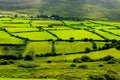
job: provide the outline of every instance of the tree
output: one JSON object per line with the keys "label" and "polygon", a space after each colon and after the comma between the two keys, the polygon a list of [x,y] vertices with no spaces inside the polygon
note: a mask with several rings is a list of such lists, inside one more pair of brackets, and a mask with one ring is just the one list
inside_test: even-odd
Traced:
{"label": "tree", "polygon": [[90,48],[85,48],[85,52],[89,53],[90,52]]}
{"label": "tree", "polygon": [[74,37],[70,37],[69,42],[74,42]]}

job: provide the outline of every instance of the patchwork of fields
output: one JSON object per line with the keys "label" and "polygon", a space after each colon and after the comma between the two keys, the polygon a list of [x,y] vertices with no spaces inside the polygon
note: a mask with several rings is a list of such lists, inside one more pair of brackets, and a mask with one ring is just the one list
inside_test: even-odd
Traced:
{"label": "patchwork of fields", "polygon": [[[111,40],[115,39],[116,40],[120,40],[120,38],[119,33],[120,35],[119,25],[120,23],[116,22],[112,22],[110,25],[110,22],[94,21],[73,21],[63,20],[46,19],[42,18],[36,19],[37,18],[30,19],[29,17],[23,18],[20,17],[16,18],[12,18],[11,16],[7,15],[7,17],[4,17],[0,18],[0,41],[1,39],[0,44],[26,44],[25,54],[31,50],[33,50],[35,54],[40,54],[51,53],[53,49],[53,47],[54,45],[55,53],[63,53],[61,54],[70,53],[74,53],[85,52],[85,49],[88,48],[91,50],[95,50],[93,48],[94,43],[97,47],[97,48],[101,48],[108,43],[104,40]],[[55,44],[51,44],[54,40]],[[71,38],[74,41],[70,42]],[[38,44],[37,46],[35,45]]]}
{"label": "patchwork of fields", "polygon": [[[24,61],[20,58],[22,60],[15,61],[15,64],[10,64],[12,65],[5,66],[5,69],[11,69],[11,71],[15,72],[15,70],[17,70],[17,72],[15,73],[21,73],[17,75],[15,74],[11,75],[10,73],[6,74],[3,73],[7,70],[3,70],[4,72],[0,73],[1,78],[3,74],[3,80],[6,75],[9,75],[10,77],[21,78],[38,78],[42,76],[42,78],[59,78],[59,76],[63,76],[65,72],[67,77],[71,76],[74,80],[74,76],[79,79],[78,80],[82,79],[79,77],[84,77],[84,79],[82,80],[87,80],[85,75],[90,74],[91,70],[93,74],[98,72],[95,69],[96,69],[102,73],[106,72],[101,69],[103,68],[98,68],[98,66],[97,66],[99,63],[103,64],[106,62],[95,62],[97,64],[94,64],[94,60],[90,63],[80,63],[83,64],[89,64],[87,65],[91,67],[87,69],[85,73],[83,68],[83,70],[79,70],[75,68],[72,68],[68,65],[72,64],[73,59],[77,58],[77,59],[82,57],[83,56],[87,56],[97,61],[97,59],[100,59],[108,55],[111,55],[117,59],[119,59],[120,57],[120,22],[112,22],[94,21],[90,20],[82,21],[62,20],[56,20],[52,18],[31,18],[27,15],[23,17],[17,16],[19,17],[14,17],[11,15],[7,15],[7,17],[5,16],[0,18],[0,56],[9,55],[15,55],[16,56],[12,56],[15,59],[17,55],[17,58],[22,56],[24,58],[25,56],[32,55],[36,59],[33,61],[41,65],[40,67],[33,69],[33,71],[28,69],[27,72],[25,69],[16,67],[16,64],[23,63],[25,62]],[[104,64],[107,65],[102,69],[106,70],[107,66],[112,67],[108,69],[111,69],[113,67],[117,68],[119,64],[115,66],[108,65]],[[0,71],[1,71],[3,67],[1,65],[0,67]],[[77,75],[76,71],[78,71],[80,75]],[[79,66],[79,63],[75,64]],[[48,72],[44,70],[48,69]],[[8,58],[10,58],[11,61],[11,56]],[[24,71],[23,72],[24,74],[20,72]],[[52,64],[51,61],[52,60],[53,62]],[[93,67],[95,66],[97,67],[95,68]],[[29,62],[26,62],[27,63],[29,64]],[[50,63],[51,63],[51,64],[47,64],[48,63]],[[51,76],[56,75],[53,77]],[[120,74],[120,72],[117,73]],[[30,75],[33,74],[35,75]]]}

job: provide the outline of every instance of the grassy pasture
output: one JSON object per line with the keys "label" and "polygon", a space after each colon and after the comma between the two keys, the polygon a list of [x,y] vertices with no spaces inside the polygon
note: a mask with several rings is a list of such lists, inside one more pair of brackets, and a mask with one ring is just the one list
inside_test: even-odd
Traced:
{"label": "grassy pasture", "polygon": [[60,38],[64,40],[67,40],[71,38],[69,37],[74,37],[75,40],[80,40],[86,38],[91,38],[95,40],[103,40],[103,39],[95,34],[92,33],[84,30],[63,30],[59,31],[50,31],[55,34]]}
{"label": "grassy pasture", "polygon": [[28,23],[29,23],[30,20],[21,19],[17,18],[19,19],[14,19],[10,22],[15,23],[25,23],[23,24]]}
{"label": "grassy pasture", "polygon": [[103,21],[94,21],[97,23],[106,24],[110,25],[108,24],[115,26],[119,26],[120,24],[120,22],[115,22]]}
{"label": "grassy pasture", "polygon": [[19,36],[30,39],[31,40],[45,40],[54,39],[55,41],[56,38],[50,34],[44,31],[40,32],[35,32],[21,33],[15,33],[13,34]]}
{"label": "grassy pasture", "polygon": [[6,28],[6,30],[12,33],[20,32],[31,31],[38,31],[38,29],[36,28]]}
{"label": "grassy pasture", "polygon": [[7,28],[5,27],[10,28],[27,28],[28,26],[28,28],[32,27],[28,24],[16,24],[6,23],[2,23],[1,25],[0,23],[1,27],[3,27]]}
{"label": "grassy pasture", "polygon": [[48,25],[53,24],[63,24],[61,21],[57,20],[32,20],[32,25],[35,26],[39,26],[48,27]]}
{"label": "grassy pasture", "polygon": [[24,56],[27,54],[29,53],[27,52],[34,51],[34,54],[40,54],[51,53],[51,49],[52,45],[51,42],[29,42],[26,47],[25,51],[23,55]]}
{"label": "grassy pasture", "polygon": [[112,34],[98,30],[96,30],[94,31],[100,34],[106,38],[109,39],[113,39],[120,40],[120,37],[118,36],[116,36]]}
{"label": "grassy pasture", "polygon": [[118,29],[109,30],[105,29],[106,31],[111,32],[115,34],[120,35],[120,30]]}
{"label": "grassy pasture", "polygon": [[10,35],[3,31],[0,31],[0,44],[23,44],[23,40],[13,37],[10,36]]}
{"label": "grassy pasture", "polygon": [[87,47],[91,49],[92,51],[92,44],[89,42],[56,42],[55,44],[55,48],[57,53],[61,53],[65,54],[66,53],[74,53],[81,52],[85,51],[85,47],[86,49]]}
{"label": "grassy pasture", "polygon": [[3,21],[11,21],[13,19],[9,18],[0,18],[0,22]]}
{"label": "grassy pasture", "polygon": [[111,49],[99,51],[91,52],[87,54],[82,54],[84,53],[80,54],[82,53],[78,54],[64,55],[53,57],[46,57],[44,60],[43,58],[43,62],[46,58],[46,60],[61,61],[62,60],[63,61],[68,60],[66,61],[71,61],[75,58],[78,58],[79,56],[79,58],[85,55],[86,55],[93,59],[98,59],[104,57],[108,55],[111,55],[118,59],[120,58],[120,51],[113,48]]}
{"label": "grassy pasture", "polygon": [[80,21],[70,21],[64,20],[65,24],[70,25],[76,24],[80,24]]}

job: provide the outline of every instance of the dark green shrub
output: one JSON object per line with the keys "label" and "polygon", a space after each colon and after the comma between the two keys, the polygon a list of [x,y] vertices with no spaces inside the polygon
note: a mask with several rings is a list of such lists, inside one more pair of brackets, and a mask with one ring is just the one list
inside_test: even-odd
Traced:
{"label": "dark green shrub", "polygon": [[89,62],[93,60],[88,56],[82,56],[81,59],[83,62]]}
{"label": "dark green shrub", "polygon": [[87,80],[105,80],[107,79],[103,76],[97,75],[91,75],[87,78],[90,78]]}
{"label": "dark green shrub", "polygon": [[74,37],[70,37],[69,42],[74,42]]}
{"label": "dark green shrub", "polygon": [[116,60],[114,59],[110,59],[112,60],[107,61],[107,64],[115,64],[116,62]]}
{"label": "dark green shrub", "polygon": [[52,61],[50,60],[48,60],[47,63],[52,63]]}
{"label": "dark green shrub", "polygon": [[69,65],[72,67],[76,67],[76,64],[72,63],[74,64]]}
{"label": "dark green shrub", "polygon": [[104,65],[103,64],[99,64],[98,67],[104,67]]}
{"label": "dark green shrub", "polygon": [[100,60],[104,61],[108,61],[112,59],[114,59],[114,57],[110,55],[106,56],[105,57],[100,59]]}
{"label": "dark green shrub", "polygon": [[74,60],[73,58],[73,62],[76,63],[81,63],[83,61],[79,58],[75,58]]}
{"label": "dark green shrub", "polygon": [[103,75],[106,79],[107,80],[118,80],[115,75],[109,74],[105,74]]}
{"label": "dark green shrub", "polygon": [[12,64],[15,62],[13,60],[9,60],[9,63]]}
{"label": "dark green shrub", "polygon": [[6,65],[10,64],[8,60],[1,59],[0,61],[0,65]]}
{"label": "dark green shrub", "polygon": [[90,48],[85,48],[85,52],[88,53],[90,52]]}
{"label": "dark green shrub", "polygon": [[112,74],[118,74],[116,71],[112,70],[108,70],[107,73]]}
{"label": "dark green shrub", "polygon": [[26,55],[24,59],[25,60],[33,60],[33,56],[31,55]]}
{"label": "dark green shrub", "polygon": [[88,66],[83,64],[81,65],[79,65],[80,70],[81,68],[84,69],[88,68]]}
{"label": "dark green shrub", "polygon": [[20,62],[18,65],[18,67],[28,68],[32,68],[40,66],[34,63],[35,62],[27,61],[22,61],[24,62]]}

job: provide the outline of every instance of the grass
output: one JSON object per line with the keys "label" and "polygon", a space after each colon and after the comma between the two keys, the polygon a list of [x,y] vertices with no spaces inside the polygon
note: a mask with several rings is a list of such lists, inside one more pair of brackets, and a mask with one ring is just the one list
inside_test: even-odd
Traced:
{"label": "grass", "polygon": [[[115,50],[117,49],[113,48],[106,50],[96,51],[88,53],[77,53],[85,51],[86,46],[92,50],[92,43],[88,42],[78,41],[70,42],[64,41],[56,41],[55,44],[55,52],[57,53],[61,53],[63,54],[58,56],[40,57],[33,57],[34,60],[29,62],[31,63],[33,62],[39,65],[41,65],[40,66],[33,68],[27,68],[17,67],[18,65],[21,61],[25,62],[24,59],[16,60],[14,60],[14,64],[6,65],[0,65],[0,80],[52,80],[56,79],[61,80],[88,80],[88,76],[90,75],[97,74],[101,75],[102,74],[108,73],[108,70],[112,70],[116,72],[118,74],[114,74],[117,75],[120,79],[120,67],[119,69],[120,63],[119,64],[120,54],[120,50]],[[10,21],[12,19],[6,18],[0,18],[0,25],[1,27],[5,27],[8,31],[15,35],[20,36],[26,38],[28,38],[33,41],[29,41],[26,46],[23,53],[23,56],[27,55],[29,52],[33,51],[34,55],[38,54],[42,54],[51,53],[52,51],[52,42],[42,41],[40,42],[40,40],[47,40],[51,39],[56,40],[54,36],[49,33],[45,31],[37,32],[38,30],[37,28],[33,28],[28,24],[29,20],[29,19],[24,20],[24,18],[17,18],[11,21],[13,22],[11,24]],[[35,26],[43,26],[44,29],[49,31],[56,35],[60,38],[64,40],[68,40],[71,38],[69,37],[74,37],[75,40],[80,40],[86,38],[91,38],[95,40],[104,40],[101,37],[93,33],[89,32],[85,30],[75,30],[71,28],[64,26],[53,26],[52,28],[48,27],[48,25],[53,24],[64,24],[60,21],[56,20],[45,20],[39,19],[41,20],[32,20],[32,25]],[[115,30],[115,26],[103,26],[99,24],[95,24],[85,21],[81,22],[77,21],[69,21],[65,20],[64,22],[68,25],[75,28],[86,29],[90,29],[89,27],[85,27],[88,26],[93,27],[96,32],[100,34],[109,39],[115,39],[120,40],[120,37],[111,34],[98,30],[99,29],[104,29],[113,33],[118,34],[120,33],[119,30]],[[73,63],[73,59],[76,58],[80,58],[85,55],[88,56],[93,59],[97,59],[102,58],[108,55],[114,56],[118,61],[117,63],[113,64],[107,64],[107,62],[101,61],[94,62],[90,62],[74,63],[76,66],[75,68],[69,66]],[[12,37],[1,29],[0,34],[0,44],[22,44],[23,42],[22,40],[14,37]],[[4,54],[8,54],[18,52],[11,47],[13,46],[9,46],[9,50],[7,51],[3,51],[4,46],[0,46],[0,55]],[[95,42],[98,48],[99,47],[103,47],[106,43],[107,42]],[[103,24],[119,25],[120,23],[114,23],[116,22],[111,23],[107,22],[103,22]],[[80,69],[79,66],[82,65],[86,65],[89,67],[85,69]],[[26,15],[22,15],[21,13],[20,17],[24,16],[29,17]],[[87,26],[85,26],[81,25],[81,23],[85,24]],[[73,54],[65,55],[65,54],[67,53],[71,53]],[[52,63],[47,63],[48,59]],[[102,66],[104,67],[99,67],[100,64],[104,65]],[[34,42],[35,39],[37,41],[38,40],[39,42]],[[30,31],[37,31],[35,32],[28,32]],[[113,28],[114,29],[109,29],[109,28]]]}
{"label": "grass", "polygon": [[58,80],[56,79],[27,79],[15,78],[0,78],[0,80]]}
{"label": "grass", "polygon": [[113,39],[120,40],[120,37],[118,36],[116,36],[112,34],[98,30],[96,30],[94,31],[100,34],[106,38],[109,39]]}
{"label": "grass", "polygon": [[39,26],[48,27],[48,25],[53,24],[63,24],[61,21],[57,20],[33,20],[32,23],[33,26]]}
{"label": "grass", "polygon": [[55,41],[56,38],[50,34],[44,31],[42,32],[35,32],[21,33],[15,33],[13,34],[19,36],[30,39],[31,40],[45,40],[54,39]]}
{"label": "grass", "polygon": [[42,60],[47,60],[60,61],[67,61],[65,60],[70,61],[71,61],[75,58],[78,58],[79,56],[79,58],[83,56],[84,55],[86,55],[93,59],[98,59],[104,57],[108,55],[111,55],[118,59],[120,58],[120,53],[119,55],[120,51],[113,48],[112,49],[100,51],[91,52],[87,54],[85,53],[73,54],[69,55],[65,55],[53,57],[47,57],[44,59]]}
{"label": "grass", "polygon": [[34,54],[41,54],[50,53],[51,51],[51,46],[52,46],[51,42],[31,42],[27,44],[25,51],[23,55],[24,56],[27,54],[29,53],[27,52],[34,51]]}
{"label": "grass", "polygon": [[112,30],[105,30],[111,32],[115,34],[120,35],[120,30],[119,29],[116,29]]}
{"label": "grass", "polygon": [[[92,51],[92,44],[89,42],[70,42],[72,43],[68,42],[56,42],[55,45],[56,53],[64,53],[62,54],[67,53],[71,53],[84,52],[85,51],[85,47],[86,49],[87,47],[91,49]],[[63,47],[63,45],[64,45],[64,46]]]}
{"label": "grass", "polygon": [[38,29],[36,28],[6,28],[6,30],[12,33],[20,32],[31,31],[38,31]]}
{"label": "grass", "polygon": [[103,40],[103,39],[95,34],[92,33],[84,30],[63,30],[59,31],[50,31],[55,34],[60,38],[64,40],[67,40],[71,38],[69,37],[74,37],[75,40],[80,40],[86,38],[91,38],[95,40]]}
{"label": "grass", "polygon": [[10,35],[3,31],[0,31],[0,44],[23,44],[23,40],[13,37],[10,36]]}
{"label": "grass", "polygon": [[20,19],[14,19],[10,22],[15,23],[25,23],[23,24],[28,23],[29,23],[30,20]]}

